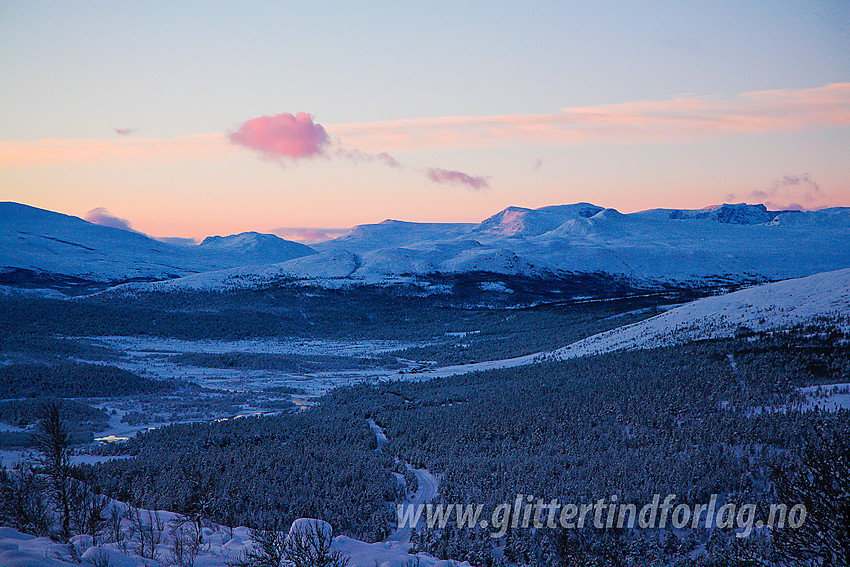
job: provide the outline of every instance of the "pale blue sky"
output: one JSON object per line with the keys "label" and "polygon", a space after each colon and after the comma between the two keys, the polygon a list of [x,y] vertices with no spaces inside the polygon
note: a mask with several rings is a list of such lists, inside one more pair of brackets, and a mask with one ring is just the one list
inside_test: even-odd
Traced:
{"label": "pale blue sky", "polygon": [[[387,122],[401,119],[556,114],[563,108],[669,101],[686,97],[733,99],[755,91],[815,89],[850,80],[850,5],[847,2],[0,2],[0,141],[35,142],[47,139],[116,139],[113,127],[134,128],[134,138],[160,140],[237,129],[246,120],[259,116],[306,111],[323,125]],[[216,180],[210,183],[196,163],[0,165],[0,197],[79,214],[101,205],[149,230],[189,233],[175,223],[157,222],[168,202],[155,209],[144,204],[151,196],[173,195],[174,218],[186,218],[184,208],[197,201],[200,185],[212,183],[215,194],[248,193],[245,208],[271,198],[282,209],[276,220],[259,210],[255,217],[242,210],[239,222],[226,222],[232,210],[227,198],[220,199],[221,215],[211,209],[196,231],[233,230],[254,223],[256,229],[285,225],[350,225],[391,216],[413,220],[478,220],[507,204],[537,206],[576,199],[629,210],[662,204],[703,206],[727,194],[759,190],[785,175],[808,172],[823,188],[824,202],[810,205],[840,204],[850,191],[850,170],[831,156],[850,149],[847,123],[741,136],[739,133],[682,148],[676,144],[549,144],[518,141],[513,147],[418,150],[385,148],[410,164],[407,174],[333,160],[285,167],[255,159],[236,148],[230,166],[217,165]],[[438,204],[423,207],[423,192],[430,186],[409,171],[432,165],[489,177],[491,188],[471,195],[464,189],[435,189],[426,200],[440,200],[443,207],[458,206],[456,214],[438,214]],[[352,214],[333,213],[304,197],[305,190],[333,198],[333,186],[341,192],[340,204]],[[359,200],[374,203],[374,216],[344,205],[353,191]],[[168,169],[169,191],[145,193],[147,186],[161,183]],[[633,197],[635,187],[652,189],[644,203]],[[742,154],[748,160],[734,167],[721,165]],[[691,180],[681,160],[693,160]],[[708,189],[705,174],[717,171]]]}

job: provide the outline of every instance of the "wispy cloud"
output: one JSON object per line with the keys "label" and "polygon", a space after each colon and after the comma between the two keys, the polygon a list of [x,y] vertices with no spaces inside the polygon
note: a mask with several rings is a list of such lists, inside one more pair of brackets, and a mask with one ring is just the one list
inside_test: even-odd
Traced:
{"label": "wispy cloud", "polygon": [[727,200],[732,201],[743,199],[749,201],[761,202],[771,209],[777,210],[786,209],[800,209],[815,208],[821,204],[821,185],[814,180],[810,173],[805,172],[798,174],[790,174],[784,175],[772,182],[768,188],[758,189],[742,195],[731,193],[727,196]]}
{"label": "wispy cloud", "polygon": [[464,186],[471,189],[477,190],[489,187],[489,178],[482,176],[471,176],[462,172],[437,168],[428,168],[425,172],[427,178],[435,183],[446,184],[455,184]]}
{"label": "wispy cloud", "polygon": [[136,130],[135,128],[129,127],[122,128],[116,127],[112,127],[113,131],[120,136],[129,136],[135,134]]}
{"label": "wispy cloud", "polygon": [[571,107],[552,114],[516,114],[492,116],[462,116],[410,119],[382,122],[323,125],[316,123],[308,113],[287,114],[251,119],[229,134],[199,134],[160,139],[123,136],[111,139],[41,140],[32,142],[0,141],[0,166],[37,166],[57,164],[96,164],[153,161],[212,160],[230,154],[234,142],[277,161],[289,161],[316,156],[341,157],[357,161],[374,161],[392,167],[402,166],[391,152],[437,149],[507,147],[531,144],[550,145],[683,143],[768,133],[805,131],[850,126],[850,82],[809,89],[787,89],[752,92],[729,98],[711,97],[682,97],[665,101],[646,101],[584,107]]}
{"label": "wispy cloud", "polygon": [[695,39],[681,36],[671,36],[658,39],[659,44],[670,51],[686,53],[690,55],[704,55],[706,52],[704,45]]}
{"label": "wispy cloud", "polygon": [[[256,118],[247,121],[236,131],[229,133],[228,138],[233,143],[255,151],[263,158],[275,160],[284,165],[301,159],[319,156],[330,158],[343,158],[356,162],[377,162],[394,169],[405,168],[398,160],[385,151],[374,153],[366,152],[357,147],[350,147],[338,142],[332,142],[324,127],[315,121],[313,116],[302,111],[296,114],[284,113]],[[489,186],[488,177],[472,176],[462,172],[431,167],[420,170],[433,183],[462,185],[474,189],[481,189]]]}
{"label": "wispy cloud", "polygon": [[401,168],[402,164],[392,156],[386,152],[374,153],[369,153],[356,149],[351,150],[338,147],[334,152],[337,157],[346,158],[356,163],[361,162],[377,162],[391,168]]}
{"label": "wispy cloud", "polygon": [[563,145],[611,143],[616,144],[636,144],[670,142],[691,142],[743,135],[801,131],[850,125],[850,83],[838,83],[812,89],[756,91],[730,98],[708,97],[685,97],[664,101],[648,101],[596,106],[563,108],[560,112],[549,114],[519,114],[492,116],[463,116],[415,119],[327,126],[328,132],[345,143],[355,143],[363,149],[381,148],[388,151],[408,151],[429,149],[493,147],[532,143]]}
{"label": "wispy cloud", "polygon": [[334,239],[346,233],[351,229],[343,228],[308,228],[284,227],[271,230],[272,233],[284,239],[299,242],[305,244],[313,244]]}
{"label": "wispy cloud", "polygon": [[87,212],[84,219],[89,222],[100,225],[124,230],[133,231],[132,225],[129,220],[114,216],[105,207],[97,207]]}

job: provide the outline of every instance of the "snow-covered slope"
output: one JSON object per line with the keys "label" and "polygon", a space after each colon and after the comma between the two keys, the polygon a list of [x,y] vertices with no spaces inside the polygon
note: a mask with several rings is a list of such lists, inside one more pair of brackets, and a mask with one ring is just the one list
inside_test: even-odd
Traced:
{"label": "snow-covered slope", "polygon": [[544,207],[536,210],[517,207],[510,207],[483,221],[471,231],[476,234],[506,237],[522,237],[537,236],[554,230],[569,220],[581,218],[590,218],[604,209],[588,203],[577,203],[579,204]]}
{"label": "snow-covered slope", "polygon": [[186,251],[152,239],[138,233],[93,224],[78,218],[14,203],[0,203],[0,269],[5,272],[13,270],[28,270],[39,273],[57,274],[95,281],[109,281],[139,278],[164,278],[207,269],[208,263],[193,262]]}
{"label": "snow-covered slope", "polygon": [[199,246],[201,250],[212,255],[242,257],[245,264],[269,264],[282,262],[293,258],[316,254],[313,249],[303,244],[286,240],[275,235],[252,232],[246,232],[235,235],[206,237]]}
{"label": "snow-covered slope", "polygon": [[[510,207],[477,225],[411,223],[391,221],[357,227],[341,238],[314,246],[323,253],[308,262],[292,261],[248,273],[243,270],[234,278],[232,270],[203,277],[203,288],[221,289],[262,284],[280,276],[330,285],[336,277],[351,283],[391,282],[434,274],[455,274],[477,272],[547,278],[569,278],[576,274],[606,274],[645,286],[698,285],[706,283],[779,280],[850,267],[850,208],[830,209],[813,212],[786,211],[770,212],[762,205],[724,205],[695,211],[663,209],[627,214],[586,203],[530,209]],[[197,288],[201,277],[170,283],[169,289]]]}
{"label": "snow-covered slope", "polygon": [[680,306],[643,321],[601,333],[552,351],[534,353],[512,358],[433,368],[406,376],[407,379],[423,380],[489,370],[511,368],[555,360],[562,360],[623,350],[645,349],[680,344],[702,339],[731,337],[741,330],[747,329],[754,332],[785,329],[799,325],[819,324],[839,327],[845,332],[850,332],[850,268],[801,278],[760,285],[727,294],[705,298]]}
{"label": "snow-covered slope", "polygon": [[646,320],[599,334],[577,342],[551,353],[556,358],[567,358],[626,349],[636,349],[678,344],[704,339],[730,337],[743,330],[756,332],[819,323],[836,325],[850,332],[850,268],[801,278],[761,285],[723,295],[704,298],[670,310]]}
{"label": "snow-covered slope", "polygon": [[147,283],[130,283],[114,288],[120,292],[153,291],[171,292],[188,291],[217,291],[262,288],[282,281],[305,280],[320,284],[347,280],[357,269],[361,258],[345,250],[332,250],[326,252],[304,256],[285,262],[274,264],[244,266],[195,274],[180,278]]}
{"label": "snow-covered slope", "polygon": [[374,250],[413,245],[422,242],[448,240],[458,237],[466,233],[477,225],[472,224],[458,223],[422,223],[408,222],[388,219],[380,223],[359,225],[353,228],[345,234],[332,241],[316,244],[314,248],[321,251],[330,248],[342,247],[360,253]]}
{"label": "snow-covered slope", "polygon": [[95,224],[74,217],[15,203],[1,202],[0,207],[0,278],[5,283],[49,284],[59,282],[73,283],[79,280],[91,282],[116,283],[134,280],[158,280],[249,264],[264,264],[273,261],[279,262],[314,253],[309,247],[284,240],[272,235],[247,234],[209,239],[200,246],[179,246],[158,241],[139,233]]}

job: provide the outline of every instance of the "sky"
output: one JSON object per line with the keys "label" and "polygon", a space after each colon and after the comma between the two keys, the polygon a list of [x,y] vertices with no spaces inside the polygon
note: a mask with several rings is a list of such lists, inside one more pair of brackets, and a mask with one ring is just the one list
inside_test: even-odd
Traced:
{"label": "sky", "polygon": [[190,238],[257,230],[309,241],[336,234],[333,230],[298,231],[290,228],[337,229],[389,219],[428,222],[478,222],[510,205],[530,208],[585,201],[626,212],[655,208],[697,208],[725,202],[765,203],[774,209],[850,206],[850,9],[847,1],[784,2],[486,2],[164,2],[0,1],[0,200],[20,202],[154,235]]}

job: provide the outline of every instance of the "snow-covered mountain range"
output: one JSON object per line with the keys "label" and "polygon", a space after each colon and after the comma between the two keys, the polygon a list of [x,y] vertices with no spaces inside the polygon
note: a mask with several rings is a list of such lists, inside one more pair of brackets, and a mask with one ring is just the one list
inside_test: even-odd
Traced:
{"label": "snow-covered mountain range", "polygon": [[380,283],[407,281],[434,274],[460,274],[476,272],[547,279],[569,278],[578,274],[604,274],[645,285],[688,286],[712,283],[778,280],[850,267],[850,208],[834,208],[815,211],[770,211],[763,205],[729,204],[697,210],[658,209],[628,214],[586,203],[530,209],[512,206],[478,223],[415,223],[390,220],[356,227],[341,237],[309,247],[266,234],[250,233],[205,239],[200,245],[182,246],[163,243],[141,234],[92,224],[77,218],[14,203],[0,203],[0,277],[2,283],[53,286],[58,282],[96,282],[107,285],[138,281],[159,283],[133,285],[133,289],[229,289],[270,285],[281,280],[299,280],[311,283]]}
{"label": "snow-covered mountain range", "polygon": [[0,279],[3,283],[50,287],[85,283],[116,284],[131,281],[154,281],[245,265],[260,265],[283,261],[315,253],[310,247],[267,234],[247,233],[224,237],[209,237],[198,246],[183,246],[165,243],[136,232],[94,224],[75,217],[10,202],[2,202],[0,206]]}

